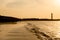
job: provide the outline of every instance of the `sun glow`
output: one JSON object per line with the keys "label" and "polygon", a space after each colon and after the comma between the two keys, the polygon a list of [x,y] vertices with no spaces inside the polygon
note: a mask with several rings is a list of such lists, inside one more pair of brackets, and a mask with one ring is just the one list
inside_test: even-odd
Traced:
{"label": "sun glow", "polygon": [[60,0],[53,0],[55,1],[54,4],[58,6],[60,6]]}

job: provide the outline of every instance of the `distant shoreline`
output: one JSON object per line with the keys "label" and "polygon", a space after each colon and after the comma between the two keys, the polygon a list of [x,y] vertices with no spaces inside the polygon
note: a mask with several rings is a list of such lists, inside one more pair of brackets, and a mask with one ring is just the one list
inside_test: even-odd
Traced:
{"label": "distant shoreline", "polygon": [[60,21],[60,19],[22,19],[19,21]]}
{"label": "distant shoreline", "polygon": [[60,21],[60,19],[50,19],[44,18],[46,19],[40,18],[42,19],[38,18],[22,18],[24,19],[12,17],[4,16],[0,16],[0,23],[9,23],[7,22],[12,23],[20,21]]}

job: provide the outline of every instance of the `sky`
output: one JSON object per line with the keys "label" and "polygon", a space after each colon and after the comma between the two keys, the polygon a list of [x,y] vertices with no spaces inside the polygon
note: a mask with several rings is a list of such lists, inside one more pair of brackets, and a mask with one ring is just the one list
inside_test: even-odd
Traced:
{"label": "sky", "polygon": [[50,14],[53,13],[54,15],[53,14],[54,18],[60,18],[60,0],[0,0],[0,15],[9,16],[20,18],[50,18]]}

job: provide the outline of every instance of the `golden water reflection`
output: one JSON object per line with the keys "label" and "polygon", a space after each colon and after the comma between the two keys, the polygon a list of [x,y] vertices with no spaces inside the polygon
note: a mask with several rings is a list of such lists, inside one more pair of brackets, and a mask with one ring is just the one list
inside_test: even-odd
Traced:
{"label": "golden water reflection", "polygon": [[[1,30],[0,34],[0,38],[4,38],[5,39],[7,34],[10,32],[11,32],[11,30],[14,32],[18,32],[19,34],[20,30],[22,32],[26,32],[24,31],[25,29],[21,27],[26,27],[28,24],[29,28],[31,27],[35,27],[36,26],[37,27],[39,28],[39,31],[44,33],[48,35],[53,38],[60,38],[60,21],[20,21],[22,22],[17,22],[17,24],[0,24],[0,30]],[[32,24],[32,25],[36,25],[34,26],[32,26],[30,25],[29,27],[28,23]],[[21,30],[19,29],[23,29],[23,31]],[[14,30],[16,31],[13,31]],[[32,36],[33,36],[33,35],[32,34]]]}

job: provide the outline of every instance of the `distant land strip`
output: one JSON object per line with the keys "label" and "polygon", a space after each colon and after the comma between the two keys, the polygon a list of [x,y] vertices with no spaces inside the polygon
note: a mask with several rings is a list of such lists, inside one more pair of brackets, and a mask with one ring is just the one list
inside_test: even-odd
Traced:
{"label": "distant land strip", "polygon": [[40,18],[42,19],[38,18],[23,18],[23,19],[12,17],[4,16],[0,16],[0,22],[12,22],[23,21],[60,21],[60,19],[44,19]]}

